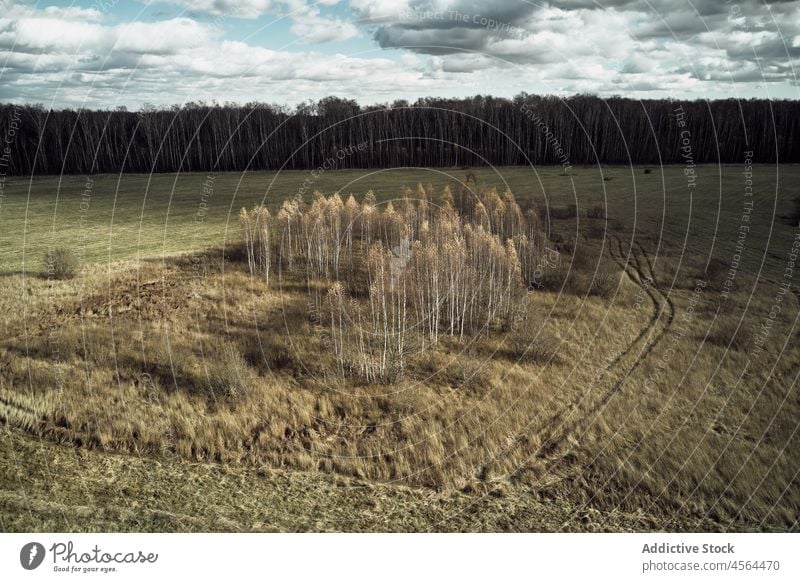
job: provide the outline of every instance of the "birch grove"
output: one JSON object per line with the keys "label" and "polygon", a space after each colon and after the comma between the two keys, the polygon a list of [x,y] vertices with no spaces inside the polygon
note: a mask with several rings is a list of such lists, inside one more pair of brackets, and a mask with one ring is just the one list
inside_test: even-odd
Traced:
{"label": "birch grove", "polygon": [[239,216],[240,224],[242,231],[242,236],[247,258],[248,266],[251,275],[261,274],[269,284],[270,269],[272,253],[271,234],[272,228],[270,211],[260,204],[248,212],[245,208],[241,209]]}
{"label": "birch grove", "polygon": [[524,212],[509,191],[500,196],[494,189],[482,191],[464,212],[455,211],[449,187],[441,193],[441,204],[432,204],[433,188],[420,185],[416,192],[408,190],[400,203],[377,204],[373,192],[368,192],[360,203],[351,194],[344,203],[339,192],[327,197],[317,191],[309,205],[298,198],[283,202],[274,218],[264,206],[240,212],[242,240],[250,274],[269,280],[271,262],[279,266],[281,274],[305,277],[316,321],[325,331],[340,374],[359,377],[366,381],[394,382],[404,371],[411,353],[433,349],[444,335],[460,339],[513,329],[521,318],[522,299],[535,270],[541,266],[547,245],[535,207]]}

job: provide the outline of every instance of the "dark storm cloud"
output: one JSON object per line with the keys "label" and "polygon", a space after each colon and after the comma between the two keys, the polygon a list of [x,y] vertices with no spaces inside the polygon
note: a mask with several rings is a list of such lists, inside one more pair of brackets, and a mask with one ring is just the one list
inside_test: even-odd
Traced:
{"label": "dark storm cloud", "polygon": [[[489,0],[460,0],[451,3],[443,4],[435,0],[410,0],[407,4],[390,9],[388,13],[384,10],[379,12],[369,0],[362,0],[351,4],[356,15],[363,19],[362,24],[383,23],[388,27],[399,27],[413,29],[433,28],[442,30],[456,28],[481,28],[485,27],[476,16],[511,26],[521,24],[534,13],[541,5],[525,1]],[[375,13],[380,13],[381,17],[374,17]]]}
{"label": "dark storm cloud", "polygon": [[408,48],[416,52],[428,54],[446,54],[467,51],[484,51],[488,46],[490,39],[483,31],[469,28],[450,28],[446,33],[441,29],[416,29],[396,27],[383,27],[375,32],[375,39],[382,48],[394,48],[401,47]]}
{"label": "dark storm cloud", "polygon": [[[470,72],[508,62],[522,66],[540,65],[551,66],[561,62],[604,62],[606,67],[615,67],[620,77],[631,76],[630,83],[644,91],[659,86],[657,76],[693,78],[701,81],[718,80],[749,82],[793,81],[792,65],[800,56],[800,0],[782,0],[767,5],[761,0],[616,0],[598,2],[587,0],[568,0],[557,2],[525,2],[459,0],[447,3],[434,0],[412,0],[392,17],[384,11],[379,26],[373,29],[374,38],[382,48],[403,48],[413,52],[436,56],[438,70]],[[560,76],[565,79],[577,79],[586,66],[563,70]],[[359,0],[360,10],[369,10],[369,0]],[[464,53],[481,54],[484,58],[463,58]]]}
{"label": "dark storm cloud", "polygon": [[384,18],[382,24],[374,30],[374,38],[382,48],[409,48],[417,52],[438,54],[453,52],[466,50],[491,52],[493,44],[509,36],[518,36],[539,31],[538,21],[542,11],[554,8],[569,12],[577,10],[637,12],[642,16],[632,32],[638,40],[684,38],[708,32],[723,31],[741,19],[742,25],[755,29],[762,27],[775,28],[773,17],[790,19],[779,24],[792,28],[797,25],[798,0],[779,0],[768,5],[760,0],[652,0],[614,0],[599,2],[591,0],[570,0],[559,2],[512,2],[500,0],[461,0],[444,5],[432,0],[412,0],[406,8],[399,9],[393,19]]}

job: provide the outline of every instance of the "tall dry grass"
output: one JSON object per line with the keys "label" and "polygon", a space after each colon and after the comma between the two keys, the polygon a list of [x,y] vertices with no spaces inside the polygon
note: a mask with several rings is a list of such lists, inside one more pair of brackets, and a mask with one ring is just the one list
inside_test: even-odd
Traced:
{"label": "tall dry grass", "polygon": [[[566,495],[578,506],[584,502],[631,511],[650,504],[667,519],[677,511],[713,515],[718,522],[785,527],[797,516],[796,463],[785,447],[796,443],[793,419],[798,404],[791,380],[800,354],[793,342],[777,357],[797,307],[790,298],[760,361],[745,366],[753,351],[746,341],[728,348],[730,321],[711,325],[712,289],[693,306],[689,288],[643,290],[636,268],[649,272],[641,253],[636,264],[621,265],[591,237],[578,237],[530,292],[519,274],[527,310],[509,327],[498,314],[488,333],[450,334],[449,318],[440,319],[439,340],[405,353],[404,373],[389,383],[340,373],[335,345],[344,352],[352,343],[337,341],[319,310],[337,272],[360,308],[370,309],[368,250],[377,240],[401,240],[398,217],[409,207],[378,210],[366,199],[351,242],[330,213],[330,198],[305,208],[296,200],[272,218],[271,242],[294,250],[286,257],[271,255],[272,277],[252,276],[250,262],[222,262],[218,253],[209,253],[201,280],[188,259],[90,269],[69,281],[24,280],[25,295],[0,294],[0,312],[7,314],[24,303],[26,322],[4,316],[0,348],[0,413],[5,421],[51,439],[86,447],[236,464],[317,470],[440,489],[483,492],[501,483],[540,495]],[[491,196],[477,216],[485,226],[521,237],[516,216],[498,213],[500,196]],[[340,251],[305,254],[340,232]],[[748,312],[745,329],[769,313],[769,302],[759,302],[756,313]],[[10,288],[23,287],[22,277],[10,276],[2,282]],[[730,305],[744,305],[748,296],[733,294]],[[658,280],[669,280],[667,268],[659,265]],[[350,200],[332,206],[345,213]],[[680,267],[693,275],[699,263]],[[675,314],[669,321],[667,293]],[[362,249],[361,233],[372,239]]]}

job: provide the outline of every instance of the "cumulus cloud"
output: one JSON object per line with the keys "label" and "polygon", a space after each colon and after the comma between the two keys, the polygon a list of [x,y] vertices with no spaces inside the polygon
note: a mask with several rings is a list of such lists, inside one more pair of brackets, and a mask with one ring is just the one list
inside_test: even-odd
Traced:
{"label": "cumulus cloud", "polygon": [[337,18],[333,18],[322,15],[319,5],[335,5],[339,0],[325,0],[311,4],[303,0],[287,0],[288,16],[293,21],[290,30],[304,42],[309,43],[321,43],[346,40],[359,34],[358,29],[354,23]]}
{"label": "cumulus cloud", "polygon": [[[758,0],[740,0],[733,4],[716,0],[605,0],[565,0],[557,2],[507,2],[500,0],[408,0],[398,4],[384,0],[350,0],[355,15],[371,25],[373,38],[383,49],[399,49],[434,56],[432,67],[439,71],[468,72],[513,64],[525,70],[536,64],[536,79],[575,82],[559,83],[579,90],[588,84],[596,88],[597,74],[602,72],[603,83],[615,82],[623,91],[627,84],[668,91],[688,88],[687,77],[698,81],[769,82],[796,83],[791,68],[799,64],[800,1],[782,0],[768,4]],[[586,82],[578,84],[576,75],[565,73],[577,65]]]}
{"label": "cumulus cloud", "polygon": [[[285,18],[291,22],[291,31],[305,43],[322,43],[346,40],[359,34],[357,26],[352,22],[324,15],[321,8],[337,5],[340,0],[157,0],[182,7],[189,14],[214,16],[217,20],[226,19],[254,19],[266,14],[270,14],[277,18]],[[150,0],[150,4],[158,2]]]}
{"label": "cumulus cloud", "polygon": [[155,4],[164,2],[182,7],[191,14],[202,14],[219,17],[252,19],[277,9],[277,4],[270,0],[148,0],[147,4]]}
{"label": "cumulus cloud", "polygon": [[[800,0],[776,1],[768,5],[759,0],[737,0],[737,4],[710,0],[568,0],[535,2],[495,0],[158,0],[179,7],[179,15],[159,20],[156,6],[143,21],[125,22],[91,6],[52,7],[0,0],[0,100],[30,100],[107,107],[119,103],[135,107],[144,102],[174,103],[189,100],[219,100],[295,102],[337,93],[367,101],[434,95],[460,95],[482,92],[509,95],[519,91],[564,93],[589,92],[643,96],[765,95],[764,83],[779,87],[785,96],[797,96],[795,70],[800,63]],[[276,50],[231,36],[243,19],[259,19],[252,26],[261,30],[281,31],[294,40],[289,49]],[[374,51],[361,51],[358,57],[335,52],[339,41],[355,38]]]}
{"label": "cumulus cloud", "polygon": [[358,29],[351,23],[336,19],[332,19],[318,18],[318,19],[296,22],[291,27],[291,31],[297,35],[304,41],[310,43],[322,43],[346,40],[354,37],[358,35]]}
{"label": "cumulus cloud", "polygon": [[186,17],[150,22],[106,23],[98,16],[87,21],[81,11],[63,12],[55,19],[52,11],[27,8],[8,12],[0,20],[0,100],[46,102],[52,100],[61,105],[110,107],[120,103],[136,108],[146,101],[166,104],[191,100],[218,100],[291,102],[343,92],[359,95],[367,82],[374,81],[373,98],[385,98],[408,87],[423,92],[434,87],[433,80],[411,68],[398,70],[398,61],[382,58],[358,58],[341,54],[327,54],[314,51],[296,52],[268,49],[243,42],[224,39],[218,27]]}

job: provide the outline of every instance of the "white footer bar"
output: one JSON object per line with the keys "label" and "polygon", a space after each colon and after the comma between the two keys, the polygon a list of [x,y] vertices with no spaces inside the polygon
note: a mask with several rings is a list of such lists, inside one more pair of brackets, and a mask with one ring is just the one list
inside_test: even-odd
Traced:
{"label": "white footer bar", "polygon": [[1,534],[0,539],[0,579],[5,580],[207,580],[312,580],[385,581],[434,580],[485,581],[504,580],[733,580],[800,580],[800,536],[789,534]]}

